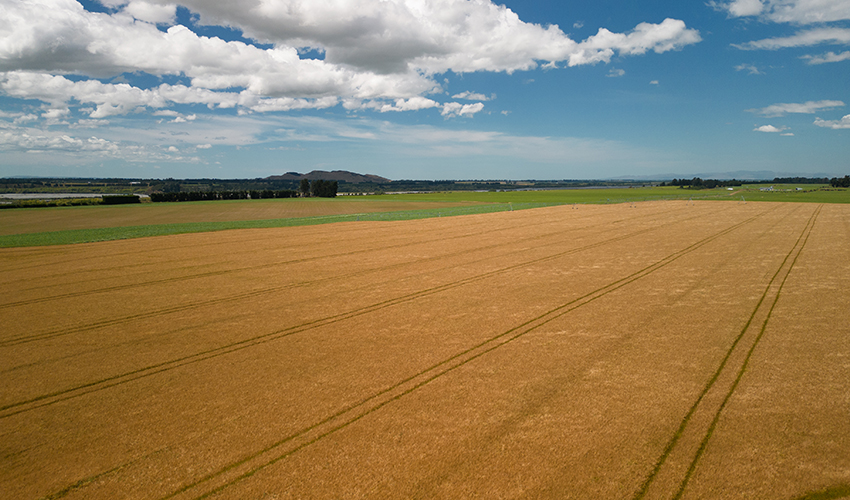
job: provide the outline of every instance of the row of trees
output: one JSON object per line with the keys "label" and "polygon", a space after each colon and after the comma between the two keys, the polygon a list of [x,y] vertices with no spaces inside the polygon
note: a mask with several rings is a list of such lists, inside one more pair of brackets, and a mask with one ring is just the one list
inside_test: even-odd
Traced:
{"label": "row of trees", "polygon": [[830,181],[831,186],[834,187],[850,188],[850,175],[846,175],[842,178],[832,178]]}
{"label": "row of trees", "polygon": [[151,202],[172,202],[195,201],[226,200],[288,198],[303,197],[325,197],[332,198],[336,197],[338,190],[338,181],[315,180],[311,182],[306,179],[302,179],[298,191],[292,190],[239,190],[217,191],[203,191],[155,192],[150,194]]}
{"label": "row of trees", "polygon": [[[703,179],[696,177],[690,180],[686,179],[674,179],[668,184],[671,186],[677,186],[698,189],[712,189],[718,187],[724,187],[741,186],[743,182],[735,179],[729,180]],[[662,183],[661,186],[667,185],[666,183]]]}
{"label": "row of trees", "polygon": [[172,202],[195,201],[226,200],[253,199],[292,198],[299,196],[296,191],[288,190],[254,190],[248,191],[241,190],[237,191],[225,191],[167,192],[151,193],[150,197],[152,202]]}
{"label": "row of trees", "polygon": [[338,181],[327,181],[319,179],[311,182],[307,179],[301,179],[299,189],[302,196],[323,197],[332,198],[336,197],[338,190]]}

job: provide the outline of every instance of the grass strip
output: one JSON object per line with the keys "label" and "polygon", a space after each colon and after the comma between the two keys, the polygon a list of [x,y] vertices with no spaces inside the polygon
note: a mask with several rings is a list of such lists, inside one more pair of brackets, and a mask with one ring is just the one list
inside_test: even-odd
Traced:
{"label": "grass strip", "polygon": [[241,229],[291,227],[355,221],[398,221],[500,212],[560,205],[560,203],[541,203],[503,203],[473,206],[405,211],[350,214],[294,218],[236,221],[201,222],[88,229],[58,231],[0,236],[0,248],[61,245],[108,241],[168,235]]}

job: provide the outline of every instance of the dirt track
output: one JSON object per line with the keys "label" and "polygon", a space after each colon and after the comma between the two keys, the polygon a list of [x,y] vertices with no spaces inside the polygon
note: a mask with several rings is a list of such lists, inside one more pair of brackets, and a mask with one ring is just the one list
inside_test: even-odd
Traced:
{"label": "dirt track", "polygon": [[59,247],[0,250],[3,331],[0,337],[0,498],[570,498],[797,498],[819,490],[850,488],[850,404],[846,381],[850,379],[850,207],[834,205],[657,202],[631,205],[564,207],[393,223],[363,223],[196,234]]}

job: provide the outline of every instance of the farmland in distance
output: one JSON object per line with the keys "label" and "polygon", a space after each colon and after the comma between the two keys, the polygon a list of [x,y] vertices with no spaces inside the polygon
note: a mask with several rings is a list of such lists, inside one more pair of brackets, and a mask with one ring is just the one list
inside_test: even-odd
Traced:
{"label": "farmland in distance", "polygon": [[222,231],[63,246],[0,249],[0,306],[4,326],[0,335],[0,497],[5,498],[641,498],[839,498],[850,494],[850,406],[846,383],[850,378],[850,205],[695,201],[685,200],[553,207],[446,218]]}

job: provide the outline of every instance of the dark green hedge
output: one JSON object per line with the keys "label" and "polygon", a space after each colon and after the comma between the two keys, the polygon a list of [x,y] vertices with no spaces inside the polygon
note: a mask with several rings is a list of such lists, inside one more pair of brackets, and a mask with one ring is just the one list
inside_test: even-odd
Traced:
{"label": "dark green hedge", "polygon": [[102,198],[101,203],[105,205],[109,205],[130,204],[140,203],[140,197],[137,195],[104,195]]}

